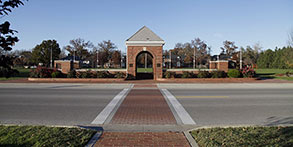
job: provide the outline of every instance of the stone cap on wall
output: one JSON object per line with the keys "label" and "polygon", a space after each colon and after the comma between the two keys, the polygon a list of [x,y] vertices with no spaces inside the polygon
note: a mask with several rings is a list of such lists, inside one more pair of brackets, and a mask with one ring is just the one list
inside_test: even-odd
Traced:
{"label": "stone cap on wall", "polygon": [[195,71],[217,71],[217,69],[166,69],[166,71],[168,71],[172,72],[173,70],[173,72],[178,71],[190,71],[188,72]]}

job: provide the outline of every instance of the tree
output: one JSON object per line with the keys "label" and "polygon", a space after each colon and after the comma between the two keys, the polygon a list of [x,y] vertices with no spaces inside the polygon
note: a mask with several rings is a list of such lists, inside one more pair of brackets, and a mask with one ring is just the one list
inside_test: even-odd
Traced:
{"label": "tree", "polygon": [[184,61],[184,64],[190,67],[193,63],[194,69],[197,64],[203,65],[202,64],[207,58],[209,54],[207,53],[210,52],[210,47],[203,41],[199,38],[195,38],[194,40],[191,40],[191,42],[183,43],[185,44],[179,43],[177,43],[174,48],[173,54],[178,56],[180,61],[180,62]]}
{"label": "tree", "polygon": [[71,56],[75,56],[78,57],[82,60],[84,60],[89,54],[88,50],[89,50],[94,47],[92,43],[89,41],[85,41],[84,39],[78,38],[79,39],[74,39],[69,41],[70,45],[65,46],[64,49],[68,51],[69,52]]}
{"label": "tree", "polygon": [[49,67],[51,59],[51,50],[52,52],[52,60],[53,58],[52,64],[54,60],[59,59],[59,56],[61,52],[59,45],[56,40],[44,40],[41,44],[37,45],[36,46],[33,50],[32,53],[32,59],[33,63],[38,64],[38,63],[42,63],[46,66]]}
{"label": "tree", "polygon": [[289,33],[288,38],[288,45],[292,47],[293,47],[293,30]]}
{"label": "tree", "polygon": [[257,63],[258,57],[259,59],[260,52],[262,48],[259,43],[255,43],[257,44],[253,45],[253,47],[249,46],[246,47],[246,49],[241,48],[241,49],[243,52],[243,58],[244,64],[256,65]]}
{"label": "tree", "polygon": [[120,65],[121,67],[121,52],[118,51],[114,51],[114,52],[112,56],[113,63],[116,65]]}
{"label": "tree", "polygon": [[[5,52],[11,51],[14,44],[20,40],[15,36],[14,36],[17,31],[10,29],[10,23],[7,21],[3,22],[5,23],[0,24],[0,69],[0,77],[5,75],[6,79],[16,72],[11,68],[13,65],[13,57],[9,56],[6,55]],[[23,0],[4,0],[6,1],[0,0],[0,17],[2,17],[6,15],[8,15],[9,12],[12,12],[12,9],[15,8],[20,7],[18,6],[23,5],[25,4],[21,1]]]}
{"label": "tree", "polygon": [[222,54],[226,54],[230,56],[232,56],[235,52],[238,47],[235,45],[235,42],[229,41],[227,40],[223,42],[224,47],[221,47],[222,53]]}
{"label": "tree", "polygon": [[259,69],[260,68],[272,68],[272,62],[274,59],[274,51],[273,51],[270,49],[269,49],[265,51],[260,53],[259,59],[257,61]]}
{"label": "tree", "polygon": [[98,51],[98,56],[99,64],[104,67],[105,63],[106,63],[111,59],[113,51],[117,48],[114,43],[110,42],[112,41],[110,40],[107,41],[103,41],[97,44],[99,45],[96,47]]}
{"label": "tree", "polygon": [[18,57],[14,59],[13,62],[14,66],[18,66],[22,67],[24,66],[28,66],[32,65],[31,58],[32,60],[32,53],[31,51],[21,50],[22,51],[18,51],[14,53],[14,54]]}
{"label": "tree", "polygon": [[195,68],[196,63],[199,63],[201,65],[203,61],[207,56],[208,58],[208,52],[210,52],[210,48],[208,47],[206,43],[199,38],[195,38],[195,39],[191,41],[192,47],[194,50],[194,55],[193,55],[195,59],[193,60],[195,60],[194,67]]}

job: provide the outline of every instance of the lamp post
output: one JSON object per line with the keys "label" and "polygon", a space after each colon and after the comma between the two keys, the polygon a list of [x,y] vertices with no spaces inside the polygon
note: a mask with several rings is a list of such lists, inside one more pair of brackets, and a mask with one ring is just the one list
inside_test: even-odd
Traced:
{"label": "lamp post", "polygon": [[51,45],[51,49],[50,60],[50,67],[53,68],[53,64],[52,66],[53,63],[53,61],[52,57],[53,59],[52,54],[52,47]]}
{"label": "lamp post", "polygon": [[123,60],[122,49],[120,52],[120,57],[121,55],[120,59],[121,57],[120,64],[120,68],[122,68],[122,64]]}
{"label": "lamp post", "polygon": [[240,69],[242,69],[242,61],[243,63],[242,58],[242,49],[240,49]]}
{"label": "lamp post", "polygon": [[181,64],[180,63],[180,56],[177,56],[178,60],[177,65],[180,69]]}
{"label": "lamp post", "polygon": [[172,62],[172,54],[170,49],[170,58],[169,67],[171,70]]}
{"label": "lamp post", "polygon": [[194,55],[193,62],[193,69],[195,69],[195,46],[194,48],[194,52],[193,57]]}

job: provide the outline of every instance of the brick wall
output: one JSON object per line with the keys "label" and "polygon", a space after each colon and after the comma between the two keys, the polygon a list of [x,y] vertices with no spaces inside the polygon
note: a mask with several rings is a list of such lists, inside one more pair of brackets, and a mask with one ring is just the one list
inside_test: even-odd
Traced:
{"label": "brick wall", "polygon": [[219,62],[218,65],[218,70],[228,72],[228,61],[226,62]]}
{"label": "brick wall", "polygon": [[228,61],[224,60],[219,60],[221,61],[210,61],[210,63],[209,68],[212,69],[219,69],[217,70],[228,72],[228,68],[229,70],[228,65]]}
{"label": "brick wall", "polygon": [[61,70],[62,73],[67,73],[71,71],[72,67],[75,69],[76,69],[80,68],[80,64],[79,61],[75,61],[74,64],[72,65],[73,62],[70,61],[56,60],[54,62],[54,68],[56,68],[60,70]]}

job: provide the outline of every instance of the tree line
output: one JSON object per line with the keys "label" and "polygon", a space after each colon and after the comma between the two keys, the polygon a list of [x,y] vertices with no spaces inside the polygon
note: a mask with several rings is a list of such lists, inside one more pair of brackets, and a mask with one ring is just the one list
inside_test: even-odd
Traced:
{"label": "tree line", "polygon": [[[120,66],[121,62],[121,51],[117,50],[116,46],[111,40],[99,42],[96,47],[89,41],[79,38],[68,41],[70,43],[61,49],[57,41],[55,40],[45,40],[41,43],[37,45],[30,51],[16,51],[11,54],[14,56],[19,56],[19,58],[15,58],[14,63],[17,66],[34,65],[38,65],[39,63],[43,63],[43,66],[50,67],[52,63],[51,60],[51,55],[53,60],[52,61],[62,59],[68,56],[67,60],[78,60],[83,61],[85,60],[90,61],[91,67],[97,67],[98,64],[101,67],[105,67],[105,64],[110,62],[115,65]],[[68,52],[68,55],[65,53]]]}
{"label": "tree line", "polygon": [[[207,67],[208,65],[209,60],[211,60],[211,55],[212,49],[206,42],[206,41],[199,39],[201,38],[196,37],[196,38],[190,41],[191,42],[181,43],[176,43],[174,48],[170,51],[166,51],[164,52],[164,56],[172,56],[174,57],[169,57],[167,58],[172,58],[172,60],[181,63],[180,67],[185,67],[202,68],[203,66]],[[237,48],[238,48],[235,44],[235,42],[227,40],[223,42],[223,47],[221,47],[221,54],[225,55],[232,56],[237,53]],[[176,65],[175,65],[175,66],[179,67]]]}

